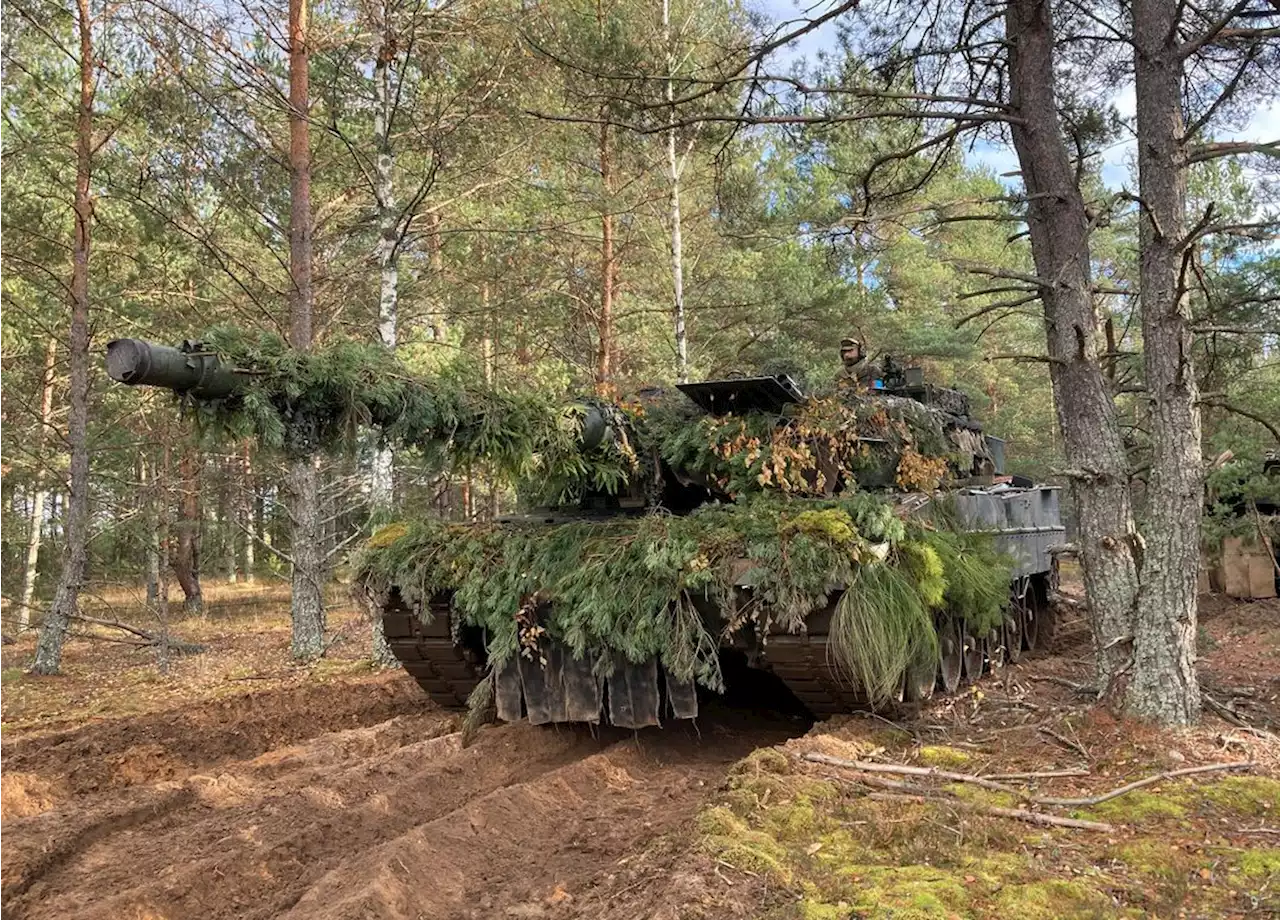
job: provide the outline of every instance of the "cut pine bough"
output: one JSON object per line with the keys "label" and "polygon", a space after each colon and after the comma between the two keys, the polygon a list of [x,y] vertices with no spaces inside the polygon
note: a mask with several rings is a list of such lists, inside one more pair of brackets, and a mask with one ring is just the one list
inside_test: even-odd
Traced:
{"label": "cut pine bough", "polygon": [[[845,759],[817,752],[807,752],[800,755],[802,760],[864,774],[891,774],[969,784],[992,791],[1010,795],[1028,805],[1073,808],[1095,806],[1148,786],[1171,779],[1214,772],[1253,770],[1254,761],[1238,761],[1200,765],[1151,775],[1095,796],[1074,798],[1039,796],[1022,789],[976,775],[917,766]],[[874,800],[939,800],[962,810],[989,814],[1036,824],[1108,832],[1115,831],[1114,826],[1106,823],[1051,815],[1020,808],[1016,809],[961,800],[945,788],[923,788],[916,786],[907,791],[873,792],[868,795]],[[1078,775],[1077,771],[1046,771],[1040,775]],[[874,781],[867,784],[883,788],[901,785]]]}

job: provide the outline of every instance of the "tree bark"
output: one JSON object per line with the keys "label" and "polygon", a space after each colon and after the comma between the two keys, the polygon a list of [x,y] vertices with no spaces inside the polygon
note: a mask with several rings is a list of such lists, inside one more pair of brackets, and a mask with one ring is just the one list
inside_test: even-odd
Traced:
{"label": "tree bark", "polygon": [[[31,612],[38,572],[39,553],[42,541],[44,514],[48,496],[44,471],[38,467],[35,476],[35,490],[31,507],[30,524],[19,604],[18,619],[18,630],[24,631],[30,628]],[[48,428],[52,421],[52,415],[57,347],[57,338],[50,337],[46,344],[41,389],[40,424],[34,449],[38,462],[43,460]]]}
{"label": "tree bark", "polygon": [[41,626],[32,673],[47,675],[59,673],[63,646],[87,572],[88,562],[89,486],[89,461],[87,437],[90,349],[89,316],[89,268],[93,206],[90,194],[93,140],[94,63],[89,0],[77,0],[77,25],[80,45],[79,68],[80,86],[76,138],[76,178],[74,198],[75,223],[70,291],[71,320],[69,342],[70,377],[68,431],[67,438],[70,451],[70,476],[64,565],[51,607]]}
{"label": "tree bark", "polygon": [[674,97],[674,78],[675,60],[671,40],[670,0],[663,0],[662,17],[664,40],[667,51],[668,76],[665,87],[666,100],[669,104],[666,137],[666,151],[669,185],[670,242],[673,289],[673,319],[678,381],[688,381],[688,354],[683,283],[683,252],[680,183],[682,168],[677,154]]}
{"label": "tree bark", "polygon": [[200,480],[201,462],[193,445],[187,445],[178,464],[181,489],[177,527],[177,547],[173,562],[174,574],[185,596],[184,610],[189,613],[200,613],[203,608],[203,602],[200,579],[202,512],[200,498]]}
{"label": "tree bark", "polygon": [[[302,352],[310,349],[313,340],[312,239],[310,189],[311,169],[309,142],[309,50],[307,42],[307,0],[289,0],[290,167],[291,177],[290,239],[291,307],[290,344]],[[292,502],[291,521],[292,591],[291,595],[292,653],[297,660],[313,660],[324,652],[323,535],[320,510],[319,475],[314,459],[295,459],[287,477]]]}
{"label": "tree bark", "polygon": [[237,491],[238,499],[238,513],[243,524],[244,537],[243,542],[242,570],[244,584],[254,584],[256,577],[256,548],[255,541],[261,532],[257,490],[253,477],[250,450],[246,443],[240,461],[242,480]]}
{"label": "tree bark", "polygon": [[1091,624],[1096,665],[1101,683],[1112,696],[1119,690],[1118,680],[1129,664],[1134,605],[1138,589],[1138,560],[1141,545],[1133,520],[1126,459],[1115,409],[1099,360],[1098,323],[1092,299],[1088,217],[1059,121],[1055,92],[1053,23],[1049,0],[1011,0],[1006,8],[1006,33],[1009,44],[1010,103],[1016,119],[1010,127],[1029,200],[1027,221],[1044,310],[1051,382],[1078,515],[1085,584],[1092,614]]}
{"label": "tree bark", "polygon": [[613,179],[613,167],[609,141],[608,123],[600,126],[598,156],[604,196],[601,218],[602,235],[600,256],[601,264],[601,287],[600,306],[596,320],[597,332],[597,346],[595,362],[595,380],[597,393],[608,396],[612,388],[612,364],[614,329],[614,303],[616,272],[616,262],[614,246],[614,223],[612,209]]}
{"label": "tree bark", "polygon": [[149,607],[155,605],[159,597],[161,580],[161,527],[159,486],[160,482],[157,469],[144,452],[139,461],[139,477],[146,516],[145,557],[145,568],[146,602]]}
{"label": "tree bark", "polygon": [[[396,49],[389,19],[389,4],[383,3],[383,38],[374,67],[374,142],[376,150],[375,171],[375,193],[379,231],[377,254],[380,273],[380,290],[378,331],[382,344],[393,351],[397,343],[398,299],[398,240],[399,216],[396,207],[393,172],[395,161],[390,135],[393,100],[391,90],[391,62]],[[394,501],[394,454],[390,446],[383,446],[375,452],[372,476],[372,497],[375,508],[388,509]]]}
{"label": "tree bark", "polygon": [[1131,712],[1167,725],[1189,725],[1200,716],[1200,694],[1194,666],[1203,482],[1201,434],[1196,373],[1193,367],[1189,301],[1183,282],[1186,227],[1187,169],[1182,112],[1183,72],[1178,46],[1177,5],[1173,0],[1136,0],[1132,3],[1140,210],[1140,293],[1145,379],[1152,426],[1152,458],[1148,487],[1147,540],[1140,564],[1141,581],[1134,632],[1133,671],[1126,701]]}

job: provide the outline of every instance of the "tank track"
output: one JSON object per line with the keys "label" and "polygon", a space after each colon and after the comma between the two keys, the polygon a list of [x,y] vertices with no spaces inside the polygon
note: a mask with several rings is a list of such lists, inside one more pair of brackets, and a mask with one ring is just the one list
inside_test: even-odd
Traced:
{"label": "tank track", "polygon": [[[603,708],[612,723],[635,728],[659,724],[661,715],[692,719],[698,712],[693,685],[675,685],[653,661],[650,668],[617,662],[613,679],[596,682],[585,672],[578,681],[597,684],[563,699],[543,685],[542,670],[520,659],[498,676],[499,717],[511,722],[526,714],[535,724],[563,721],[596,721]],[[454,642],[448,597],[433,598],[429,605],[431,619],[427,624],[394,591],[383,609],[384,632],[391,649],[404,668],[436,704],[446,709],[465,710],[469,695],[486,674],[481,643]],[[867,707],[867,696],[839,669],[830,651],[828,634],[835,607],[835,600],[809,617],[805,633],[771,633],[757,664],[772,672],[815,717],[821,718]],[[1010,624],[994,641],[972,639],[963,663],[963,678],[948,688],[940,677],[938,684],[943,693],[975,680],[992,665],[1004,660],[1016,662],[1024,651],[1049,644],[1053,629],[1052,613],[1047,603],[1048,580],[1042,574],[1014,582]],[[551,657],[556,675],[572,671],[552,650]],[[953,665],[959,678],[961,663]]]}
{"label": "tank track", "polygon": [[[868,699],[836,664],[829,648],[829,630],[835,606],[834,601],[807,619],[805,632],[798,634],[772,633],[763,649],[763,664],[774,673],[813,715],[820,718],[848,712],[868,706]],[[1048,580],[1043,574],[1015,581],[1012,587],[1013,602],[1009,615],[1017,619],[1013,630],[1002,631],[999,645],[992,647],[980,640],[973,640],[975,647],[964,657],[962,685],[972,683],[992,667],[1004,660],[1017,661],[1024,650],[1032,652],[1049,644],[1053,630],[1052,612],[1047,602]],[[1006,654],[1002,643],[1015,643],[1020,646],[1014,654]],[[947,692],[940,678],[938,690]]]}
{"label": "tank track", "polygon": [[393,591],[382,611],[384,633],[391,649],[407,673],[411,675],[434,702],[447,709],[465,709],[469,695],[483,677],[483,663],[472,649],[455,643],[451,634],[449,605],[446,599],[434,600],[428,605],[432,615],[430,623],[424,624],[419,616],[405,604],[398,591]]}

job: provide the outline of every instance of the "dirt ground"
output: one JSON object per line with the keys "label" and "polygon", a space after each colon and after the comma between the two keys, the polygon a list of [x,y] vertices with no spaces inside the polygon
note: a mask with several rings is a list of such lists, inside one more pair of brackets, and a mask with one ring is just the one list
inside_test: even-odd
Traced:
{"label": "dirt ground", "polygon": [[[1168,736],[1116,720],[1072,689],[1088,672],[1080,624],[1065,623],[1054,652],[1022,661],[957,696],[913,712],[845,717],[817,725],[763,709],[711,706],[698,722],[639,732],[492,725],[464,750],[455,715],[438,711],[400,672],[372,673],[362,662],[366,627],[349,611],[334,614],[342,640],[318,666],[287,666],[288,629],[282,608],[268,599],[216,605],[206,618],[182,620],[173,632],[209,648],[159,671],[153,650],[78,639],[68,645],[65,677],[36,679],[22,673],[33,639],[3,648],[3,917],[8,918],[371,918],[984,917],[1280,915],[1280,744],[1266,734],[1280,725],[1280,603],[1207,601],[1201,637],[1203,678],[1222,705],[1255,730],[1210,715],[1197,730]],[[1249,761],[1249,769],[1164,783],[1077,814],[1113,825],[1111,833],[1029,826],[972,810],[991,802],[875,801],[850,773],[802,759],[815,752],[984,774],[1074,769],[1079,775],[1033,781],[1035,790],[1061,796],[1093,794],[1155,772],[1220,761]]]}

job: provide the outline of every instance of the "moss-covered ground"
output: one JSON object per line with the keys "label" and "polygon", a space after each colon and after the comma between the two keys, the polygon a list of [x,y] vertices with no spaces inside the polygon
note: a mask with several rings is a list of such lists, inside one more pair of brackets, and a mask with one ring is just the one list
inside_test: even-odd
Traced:
{"label": "moss-covered ground", "polygon": [[[956,800],[910,798],[876,800],[856,772],[801,759],[806,750],[970,773],[984,766],[978,757],[957,747],[917,744],[907,735],[846,724],[833,733],[811,734],[781,748],[761,749],[734,767],[717,800],[699,815],[697,845],[725,871],[738,870],[764,889],[762,917],[810,920],[964,918],[1055,920],[1059,918],[1272,916],[1280,912],[1280,838],[1254,831],[1274,827],[1280,815],[1280,780],[1255,773],[1215,773],[1157,784],[1087,809],[1041,808],[1043,812],[1112,824],[1112,832],[1037,826],[971,810],[975,805],[1017,806],[1017,796],[962,784],[921,781]],[[1086,797],[1169,767],[1128,761],[1107,776],[1042,780],[1038,794]]]}

